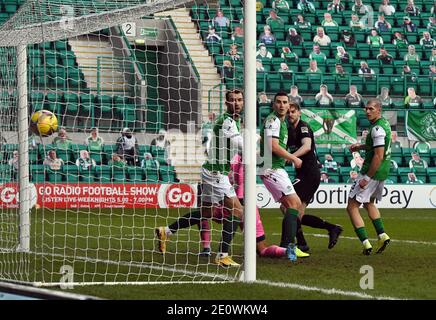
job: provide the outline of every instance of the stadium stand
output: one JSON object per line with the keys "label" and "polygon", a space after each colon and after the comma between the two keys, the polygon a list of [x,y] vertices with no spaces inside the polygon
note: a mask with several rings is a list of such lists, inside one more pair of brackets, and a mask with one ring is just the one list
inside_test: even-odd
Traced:
{"label": "stadium stand", "polygon": [[[350,28],[353,1],[340,2],[345,6],[344,11],[332,14],[333,20],[337,22],[337,26],[325,27],[325,32],[331,39],[331,43],[320,48],[326,57],[325,62],[318,60],[318,67],[322,73],[314,77],[305,73],[309,65],[309,56],[313,49],[314,39],[327,11],[328,0],[314,1],[316,13],[302,13],[297,8],[297,0],[288,1],[290,9],[276,12],[280,23],[271,22],[272,0],[258,1],[257,22],[257,35],[259,40],[265,25],[270,25],[275,40],[264,44],[271,53],[273,58],[259,58],[264,68],[257,76],[257,92],[265,91],[270,99],[279,89],[289,92],[292,85],[297,85],[300,93],[304,99],[303,108],[318,108],[314,98],[321,84],[325,84],[329,92],[334,94],[333,108],[346,108],[343,98],[349,91],[349,86],[354,84],[365,101],[380,94],[382,86],[388,88],[393,102],[388,110],[396,112],[393,128],[406,140],[405,121],[408,108],[404,101],[408,88],[413,87],[423,100],[422,104],[409,107],[418,110],[434,110],[435,82],[430,72],[430,67],[435,63],[433,46],[420,44],[424,32],[428,31],[431,37],[436,36],[436,29],[430,22],[432,2],[415,1],[415,5],[421,8],[421,15],[408,17],[417,27],[415,31],[405,29],[404,22],[407,15],[404,11],[408,0],[394,0],[389,2],[396,8],[396,13],[385,17],[392,29],[383,31],[380,35],[383,40],[383,47],[393,58],[390,63],[376,58],[381,52],[379,47],[368,45],[367,38],[376,21],[366,29],[360,30]],[[243,52],[243,48],[234,33],[235,28],[242,28],[242,7],[240,1],[219,0],[218,7],[231,22],[227,27],[214,27],[221,40],[211,44],[206,42],[207,30],[214,25],[215,8],[200,5],[192,6],[191,17],[197,24],[198,29],[218,69],[221,70],[230,45],[238,44],[238,51]],[[321,160],[326,153],[332,153],[340,166],[339,181],[346,182],[349,177],[348,167],[351,156],[341,148],[319,145],[318,152]],[[407,180],[408,164],[410,153],[409,147],[393,149],[392,158],[401,167],[390,176],[394,182]],[[340,77],[335,74],[337,46],[343,46],[354,61],[342,64],[346,75]],[[226,76],[221,79],[228,88],[243,86],[243,69],[236,64],[233,77]],[[403,34],[410,45],[414,45],[419,61],[405,58],[409,48],[393,41],[396,32]],[[362,110],[356,109],[358,133],[369,124]],[[269,104],[258,105],[258,126],[271,111]],[[299,45],[293,45],[288,36],[291,28],[295,28],[304,41]],[[288,61],[281,55],[283,47],[289,47],[299,58],[295,61]],[[359,76],[361,61],[365,61],[374,73],[371,77]],[[353,45],[348,46],[341,37],[345,29],[357,40]],[[427,173],[418,177],[427,183],[435,180],[434,170],[427,169]],[[292,72],[290,77],[284,77],[279,71],[281,63],[287,63]],[[363,1],[367,5],[371,5],[374,11],[378,12],[380,1]],[[435,153],[433,149],[422,156],[433,163]],[[310,22],[310,26],[297,23],[297,18],[300,14],[304,16],[304,20]],[[242,58],[236,62],[242,64]]]}

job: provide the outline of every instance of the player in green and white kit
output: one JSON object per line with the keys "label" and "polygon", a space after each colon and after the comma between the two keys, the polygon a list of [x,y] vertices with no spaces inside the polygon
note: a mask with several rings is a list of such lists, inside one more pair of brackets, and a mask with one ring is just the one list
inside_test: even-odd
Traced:
{"label": "player in green and white kit", "polygon": [[244,105],[244,99],[242,91],[236,90],[226,91],[226,103],[227,111],[217,118],[213,126],[213,135],[207,161],[202,165],[201,206],[201,212],[191,212],[180,218],[168,226],[156,228],[155,232],[158,240],[159,251],[165,254],[166,248],[165,240],[179,229],[188,227],[200,223],[201,218],[211,218],[215,206],[222,205],[230,212],[230,216],[223,220],[222,240],[215,261],[218,265],[225,266],[240,266],[228,254],[229,248],[235,232],[239,226],[243,211],[243,207],[237,197],[234,189],[229,180],[228,174],[230,170],[230,163],[236,153],[241,153],[243,148],[243,141],[240,131],[241,120],[240,115]]}
{"label": "player in green and white kit", "polygon": [[378,235],[378,247],[375,253],[382,253],[391,240],[385,232],[379,209],[375,206],[375,199],[381,200],[384,187],[384,182],[387,178],[390,170],[391,138],[391,131],[389,122],[382,117],[382,110],[380,101],[372,98],[367,104],[365,108],[366,115],[371,124],[369,128],[369,133],[366,138],[365,144],[353,144],[349,147],[351,152],[362,150],[366,150],[366,157],[359,176],[355,181],[351,188],[348,203],[347,210],[358,237],[362,243],[364,248],[363,253],[368,256],[372,250],[372,246],[369,242],[363,219],[360,215],[359,210],[360,205],[363,204],[375,228]]}
{"label": "player in green and white kit", "polygon": [[288,129],[287,127],[286,116],[289,110],[289,99],[287,93],[281,92],[276,94],[273,105],[274,112],[267,117],[261,128],[260,134],[262,139],[261,144],[261,155],[263,158],[263,166],[260,172],[260,176],[265,186],[271,194],[276,202],[280,202],[286,209],[282,224],[282,230],[281,247],[287,247],[287,256],[292,261],[297,261],[297,250],[295,238],[297,231],[298,209],[301,204],[300,199],[296,193],[287,173],[284,168],[287,161],[292,161],[296,168],[301,168],[302,160],[287,151]]}

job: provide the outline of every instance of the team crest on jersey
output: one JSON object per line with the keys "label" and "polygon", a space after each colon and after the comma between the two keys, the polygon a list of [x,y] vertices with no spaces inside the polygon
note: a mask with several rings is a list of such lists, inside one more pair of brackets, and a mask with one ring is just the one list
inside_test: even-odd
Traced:
{"label": "team crest on jersey", "polygon": [[272,128],[275,121],[275,119],[273,118],[269,118],[271,119],[267,119],[269,120],[267,121],[265,126],[269,129],[270,129]]}
{"label": "team crest on jersey", "polygon": [[308,127],[301,127],[301,133],[308,133],[309,132]]}

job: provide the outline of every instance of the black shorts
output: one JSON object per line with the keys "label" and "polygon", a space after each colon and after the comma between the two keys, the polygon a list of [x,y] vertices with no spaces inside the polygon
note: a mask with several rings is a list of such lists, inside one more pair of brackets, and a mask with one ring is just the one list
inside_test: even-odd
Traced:
{"label": "black shorts", "polygon": [[310,174],[301,175],[297,174],[296,178],[294,179],[293,184],[295,190],[301,201],[309,204],[318,188],[320,184],[320,170],[316,170]]}

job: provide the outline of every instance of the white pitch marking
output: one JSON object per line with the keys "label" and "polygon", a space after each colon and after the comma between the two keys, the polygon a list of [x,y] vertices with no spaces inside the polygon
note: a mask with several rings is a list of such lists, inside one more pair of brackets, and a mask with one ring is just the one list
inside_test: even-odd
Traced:
{"label": "white pitch marking", "polygon": [[[415,244],[428,245],[436,245],[436,242],[419,241],[409,240],[391,239],[392,242],[399,243]],[[316,234],[304,233],[304,235],[312,236],[320,238],[328,238],[329,236],[325,234]],[[356,237],[340,236],[339,239],[355,240],[359,239]],[[272,235],[277,236],[281,235],[282,234],[276,233],[272,233]],[[372,241],[376,241],[379,239],[372,238],[368,239]]]}

